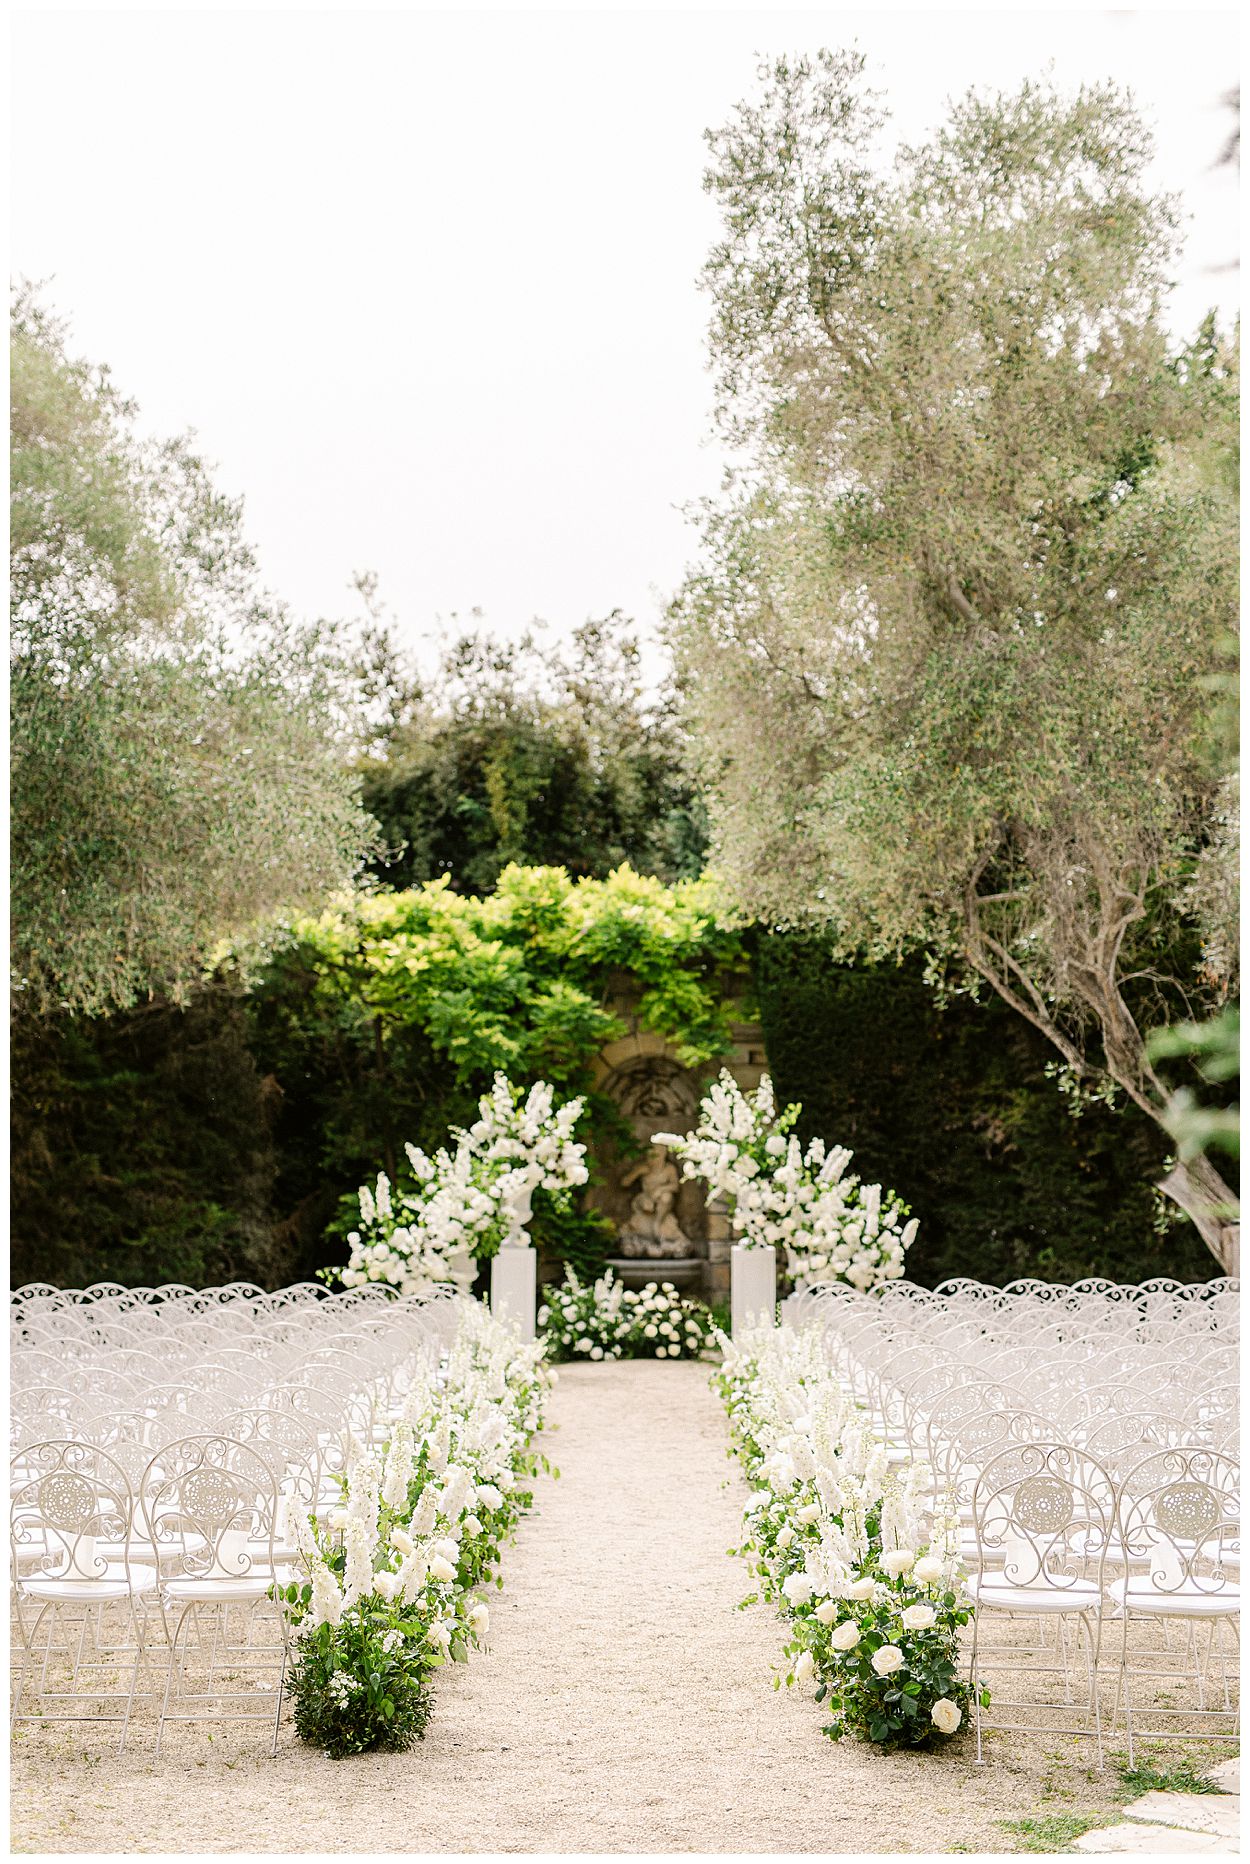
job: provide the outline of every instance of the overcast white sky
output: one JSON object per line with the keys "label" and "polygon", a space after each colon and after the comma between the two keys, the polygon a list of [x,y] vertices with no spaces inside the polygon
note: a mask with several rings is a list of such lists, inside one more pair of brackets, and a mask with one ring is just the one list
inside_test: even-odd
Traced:
{"label": "overcast white sky", "polygon": [[78,352],[108,363],[156,432],[194,427],[224,489],[241,494],[267,582],[303,613],[344,613],[352,570],[372,567],[406,638],[427,662],[440,627],[476,606],[501,634],[542,616],[558,632],[618,606],[651,624],[692,551],[681,507],[719,482],[702,345],[706,305],[694,282],[716,223],[700,186],[705,128],[753,86],[754,53],[858,42],[907,139],[939,120],[945,98],[975,83],[1009,87],[1052,61],[1062,83],[1113,76],[1131,86],[1157,129],[1159,182],[1181,193],[1193,219],[1175,319],[1188,328],[1212,302],[1231,316],[1237,300],[1236,251],[1236,175],[1211,167],[1232,124],[1219,99],[1237,80],[1237,29],[1231,11],[1016,11],[706,11],[74,12],[48,7],[16,19],[12,271],[51,281],[47,296],[72,322]]}

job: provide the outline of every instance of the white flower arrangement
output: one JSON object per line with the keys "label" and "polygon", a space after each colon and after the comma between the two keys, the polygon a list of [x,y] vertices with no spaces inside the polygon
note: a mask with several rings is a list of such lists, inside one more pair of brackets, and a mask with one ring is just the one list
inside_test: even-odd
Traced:
{"label": "white flower arrangement", "polygon": [[848,1730],[885,1748],[919,1747],[956,1733],[971,1695],[959,1650],[959,1634],[970,1613],[957,1560],[958,1520],[931,1492],[931,1471],[913,1462],[901,1479],[890,1473],[886,1450],[834,1376],[815,1334],[763,1328],[734,1344],[718,1334],[726,1358],[716,1378],[729,1412],[734,1443],[753,1492],[745,1512],[746,1546],[763,1591],[789,1622],[787,1683],[808,1686],[832,1714],[824,1732],[835,1738]]}
{"label": "white flower arrangement", "polygon": [[383,1281],[402,1295],[458,1278],[458,1258],[491,1256],[503,1242],[526,1246],[532,1194],[540,1188],[559,1200],[587,1180],[586,1147],[572,1136],[585,1104],[579,1096],[556,1107],[553,1086],[539,1081],[526,1094],[497,1073],[491,1091],[479,1100],[477,1120],[467,1129],[452,1129],[452,1147],[438,1149],[431,1158],[413,1145],[404,1146],[412,1177],[408,1186],[393,1186],[385,1174],[358,1190],[359,1224],[346,1235],[351,1253],[346,1267],[325,1273],[348,1287]]}
{"label": "white flower arrangement", "polygon": [[283,1591],[297,1654],[290,1687],[295,1698],[297,1733],[338,1755],[380,1746],[406,1746],[428,1719],[427,1676],[447,1661],[463,1661],[488,1632],[489,1614],[477,1591],[492,1579],[501,1548],[531,1500],[526,1483],[538,1465],[528,1445],[540,1425],[546,1392],[553,1379],[538,1344],[523,1345],[479,1303],[464,1301],[444,1364],[413,1381],[384,1450],[373,1454],[354,1443],[343,1504],[324,1525],[298,1514],[292,1521],[306,1580]]}
{"label": "white flower arrangement", "polygon": [[900,1198],[875,1184],[866,1186],[848,1170],[853,1154],[843,1146],[830,1149],[817,1137],[804,1149],[792,1129],[800,1110],[794,1103],[778,1114],[770,1078],[765,1075],[754,1095],[746,1095],[726,1069],[703,1097],[698,1126],[688,1135],[656,1133],[652,1143],[667,1146],[682,1162],[683,1176],[700,1181],[730,1204],[738,1238],[745,1247],[781,1247],[796,1285],[841,1281],[865,1292],[904,1274],[904,1256],[919,1227]]}
{"label": "white flower arrangement", "polygon": [[631,1317],[625,1305],[626,1289],[609,1271],[592,1283],[584,1283],[569,1266],[563,1285],[543,1289],[544,1300],[537,1313],[537,1323],[550,1357],[561,1361],[580,1358],[596,1361],[622,1358],[631,1328]]}
{"label": "white flower arrangement", "polygon": [[624,1357],[697,1358],[706,1348],[712,1332],[710,1315],[703,1305],[682,1299],[672,1283],[648,1283],[641,1290],[626,1289],[609,1270],[592,1284],[582,1283],[570,1267],[561,1287],[547,1287],[536,1319],[552,1359],[614,1360]]}
{"label": "white flower arrangement", "polygon": [[709,1344],[712,1334],[711,1315],[702,1304],[683,1299],[672,1284],[649,1282],[642,1289],[627,1291],[625,1301],[632,1320],[629,1350],[634,1356],[675,1359],[699,1357]]}

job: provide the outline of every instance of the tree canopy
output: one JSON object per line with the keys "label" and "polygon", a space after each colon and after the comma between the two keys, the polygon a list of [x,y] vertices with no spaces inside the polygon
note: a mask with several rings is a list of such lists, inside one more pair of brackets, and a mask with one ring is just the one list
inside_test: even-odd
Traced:
{"label": "tree canopy", "polygon": [[334,630],[298,626],[258,589],[254,560],[242,536],[240,505],[219,494],[188,440],[147,441],[107,372],[68,355],[63,328],[25,288],[15,296],[11,324],[12,491],[11,520],[12,943],[18,1007],[37,1014],[57,1007],[96,1012],[161,993],[179,997],[195,982],[215,941],[274,909],[310,906],[350,879],[374,844],[375,829],[361,809],[344,706],[349,677]]}
{"label": "tree canopy", "polygon": [[[1205,848],[1230,853],[1212,686],[1228,673],[1235,616],[1236,351],[1209,324],[1183,349],[1170,342],[1161,312],[1176,251],[1176,208],[1146,188],[1150,141],[1128,97],[1109,84],[1063,96],[1045,83],[957,103],[942,130],[883,169],[873,156],[883,119],[856,54],[825,54],[766,66],[761,94],[710,135],[709,186],[725,226],[706,268],[722,425],[742,462],[702,517],[702,560],[674,606],[674,631],[709,798],[715,864],[744,908],[772,922],[824,923],[841,954],[894,955],[916,945],[992,988],[1049,1038],[1072,1082],[1119,1091],[1161,1123],[1167,1098],[1141,1032],[1201,1004],[1225,930],[1200,963],[1191,890],[1227,901],[1198,861]],[[1168,1188],[1217,1248],[1226,1186],[1201,1158],[1170,1173]]]}
{"label": "tree canopy", "polygon": [[445,877],[458,892],[487,892],[511,862],[564,866],[572,876],[603,879],[622,863],[669,881],[696,877],[701,870],[705,836],[702,808],[685,765],[685,744],[672,691],[653,697],[643,687],[637,643],[625,618],[618,612],[578,628],[568,648],[547,647],[532,630],[514,644],[467,632],[447,650],[437,675],[420,693],[406,692],[392,674],[396,723],[378,736],[362,766],[365,802],[382,827],[388,846],[372,870],[385,885],[402,888]]}

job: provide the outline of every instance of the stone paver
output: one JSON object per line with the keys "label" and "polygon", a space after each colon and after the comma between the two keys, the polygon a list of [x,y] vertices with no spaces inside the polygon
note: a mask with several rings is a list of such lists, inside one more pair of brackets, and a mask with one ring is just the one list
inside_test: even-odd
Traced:
{"label": "stone paver", "polygon": [[1126,1818],[1143,1823],[1157,1824],[1227,1839],[1236,1839],[1239,1834],[1239,1797],[1234,1795],[1154,1791],[1125,1807]]}
{"label": "stone paver", "polygon": [[1175,1856],[1196,1854],[1231,1855],[1239,1854],[1239,1758],[1213,1765],[1208,1774],[1219,1790],[1216,1794],[1151,1792],[1124,1808],[1126,1822],[1087,1833],[1075,1841],[1075,1850],[1096,1855],[1119,1854]]}
{"label": "stone paver", "polygon": [[1075,1848],[1083,1853],[1100,1855],[1117,1854],[1183,1856],[1194,1854],[1215,1855],[1235,1855],[1235,1848],[1225,1841],[1209,1835],[1136,1823],[1125,1823],[1090,1832],[1075,1841]]}

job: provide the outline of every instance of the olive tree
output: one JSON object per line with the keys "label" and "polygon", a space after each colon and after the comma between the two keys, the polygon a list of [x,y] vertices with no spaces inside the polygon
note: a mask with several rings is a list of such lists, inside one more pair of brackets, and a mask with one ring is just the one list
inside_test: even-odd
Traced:
{"label": "olive tree", "polygon": [[262,914],[314,905],[327,890],[348,881],[375,843],[375,829],[360,807],[344,701],[350,679],[334,631],[298,627],[257,589],[253,559],[241,535],[239,505],[220,496],[187,441],[147,442],[105,372],[69,357],[61,327],[25,288],[15,297],[11,330],[12,485],[11,532],[12,941],[17,1007],[36,1014],[59,1008],[95,1013],[161,993],[178,998],[196,980],[215,942]]}
{"label": "olive tree", "polygon": [[[1235,614],[1235,357],[1210,324],[1185,348],[1171,343],[1161,314],[1177,246],[1177,209],[1146,187],[1150,141],[1128,97],[1107,85],[1064,97],[1045,83],[957,103],[932,139],[883,159],[883,117],[856,55],[828,53],[764,67],[761,93],[711,133],[707,186],[722,207],[724,231],[706,266],[720,425],[736,452],[723,494],[702,510],[700,559],[673,607],[673,632],[710,799],[716,866],[745,909],[776,923],[826,922],[845,956],[928,947],[938,968],[987,984],[1050,1039],[1069,1086],[1127,1096],[1162,1125],[1168,1094],[1143,1040],[1151,1025],[1198,1013],[1211,980],[1192,921],[1193,891],[1228,899],[1207,869],[1231,851],[1218,832],[1228,758],[1212,725],[1213,689],[1227,673]],[[1219,1254],[1231,1194],[1207,1158],[1177,1163],[1164,1185]]]}

